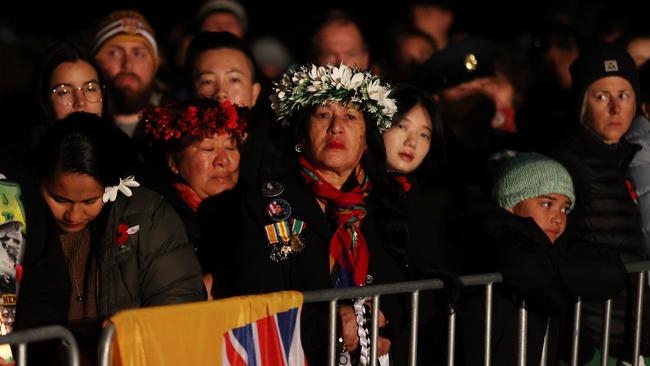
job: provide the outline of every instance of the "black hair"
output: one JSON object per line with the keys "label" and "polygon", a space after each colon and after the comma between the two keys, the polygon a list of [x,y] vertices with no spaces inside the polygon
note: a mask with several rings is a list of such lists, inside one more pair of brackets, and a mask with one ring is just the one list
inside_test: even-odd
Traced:
{"label": "black hair", "polygon": [[120,179],[130,175],[132,166],[135,160],[130,140],[112,122],[90,113],[82,112],[75,112],[54,124],[46,131],[31,160],[39,183],[50,181],[59,173],[71,173],[86,174],[93,177],[103,186],[117,185]]}
{"label": "black hair", "polygon": [[430,95],[423,90],[414,86],[406,84],[401,84],[394,87],[389,97],[396,99],[397,110],[392,120],[393,124],[397,123],[417,105],[421,105],[425,110],[431,121],[431,138],[430,149],[421,164],[416,168],[415,173],[426,182],[431,182],[435,180],[446,160],[446,143],[444,125],[437,105]]}
{"label": "black hair", "polygon": [[[51,104],[50,97],[52,85],[50,85],[50,79],[55,69],[61,64],[67,62],[74,63],[72,62],[83,61],[87,63],[96,71],[100,85],[105,86],[105,81],[101,70],[94,57],[88,49],[77,43],[66,41],[56,41],[47,46],[44,51],[42,57],[42,62],[39,74],[39,83],[38,87],[40,103],[42,109],[47,117],[51,122],[55,120],[54,113]],[[102,91],[102,108],[104,114],[108,111],[108,92]]]}
{"label": "black hair", "polygon": [[196,61],[202,53],[210,50],[231,49],[242,52],[250,63],[253,83],[258,82],[261,74],[252,52],[247,44],[243,40],[228,32],[199,32],[192,40],[188,48],[186,56],[186,79],[191,87],[190,90],[194,90],[193,83],[193,73],[194,65]]}

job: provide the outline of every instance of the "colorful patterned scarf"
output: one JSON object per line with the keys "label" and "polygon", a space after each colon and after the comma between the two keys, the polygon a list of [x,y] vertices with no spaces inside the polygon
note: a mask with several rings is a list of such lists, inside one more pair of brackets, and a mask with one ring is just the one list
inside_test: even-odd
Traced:
{"label": "colorful patterned scarf", "polygon": [[330,274],[337,268],[335,287],[349,287],[360,286],[365,283],[368,270],[369,256],[367,244],[361,230],[361,225],[366,213],[364,198],[369,192],[371,184],[363,169],[359,165],[354,172],[358,183],[350,192],[343,192],[331,185],[317,173],[315,169],[300,155],[301,174],[318,199],[325,203],[327,215],[335,220],[337,227],[331,240],[329,253],[330,259]]}
{"label": "colorful patterned scarf", "polygon": [[182,183],[174,183],[173,185],[177,193],[182,200],[191,208],[194,213],[196,213],[200,204],[202,200],[198,195],[191,187],[186,184]]}

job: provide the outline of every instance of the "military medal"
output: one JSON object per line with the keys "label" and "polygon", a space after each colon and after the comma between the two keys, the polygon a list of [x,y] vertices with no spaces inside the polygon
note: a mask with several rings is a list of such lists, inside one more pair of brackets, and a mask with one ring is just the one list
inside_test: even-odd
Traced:
{"label": "military medal", "polygon": [[304,249],[304,244],[302,239],[298,234],[294,233],[292,233],[290,240],[290,247],[292,252],[300,252]]}
{"label": "military medal", "polygon": [[304,239],[300,236],[301,232],[305,229],[306,225],[303,221],[296,219],[289,220],[285,220],[266,225],[264,228],[271,250],[270,259],[275,262],[279,262],[286,259],[292,254],[301,252],[305,246]]}
{"label": "military medal", "polygon": [[269,181],[265,183],[264,183],[261,188],[262,194],[266,197],[275,197],[279,195],[284,192],[284,187],[280,182],[274,181]]}
{"label": "military medal", "polygon": [[291,232],[292,232],[290,240],[290,246],[293,252],[301,252],[304,247],[304,241],[300,235],[306,226],[306,225],[303,221],[296,219],[292,219],[292,225]]}
{"label": "military medal", "polygon": [[281,199],[274,199],[267,204],[267,213],[272,220],[279,222],[286,220],[290,217],[291,213],[291,207],[289,203],[285,200]]}

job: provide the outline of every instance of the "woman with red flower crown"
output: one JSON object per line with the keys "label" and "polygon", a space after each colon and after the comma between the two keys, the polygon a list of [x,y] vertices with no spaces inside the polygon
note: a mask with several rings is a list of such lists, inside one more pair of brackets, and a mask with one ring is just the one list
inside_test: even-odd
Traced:
{"label": "woman with red flower crown", "polygon": [[[103,320],[123,309],[197,301],[205,299],[199,264],[188,241],[184,226],[177,214],[161,195],[139,185],[132,173],[133,162],[129,150],[119,141],[124,138],[119,129],[110,122],[90,113],[74,113],[50,127],[35,153],[35,171],[43,198],[49,207],[58,228],[59,241],[51,262],[25,269],[33,277],[38,276],[41,282],[31,281],[32,287],[26,284],[20,300],[26,303],[40,303],[40,309],[50,315],[52,319],[67,319],[66,325],[74,332],[82,350],[82,358],[92,364],[96,357],[97,342]],[[47,285],[63,283],[64,292],[42,290],[43,283]],[[18,312],[16,316],[28,318],[34,315]]]}
{"label": "woman with red flower crown", "polygon": [[145,132],[153,142],[154,162],[164,173],[166,186],[158,188],[181,216],[190,240],[205,273],[204,282],[209,299],[212,280],[208,266],[213,246],[202,245],[196,217],[199,206],[204,199],[234,188],[239,179],[240,157],[239,148],[246,136],[247,124],[242,115],[244,109],[235,106],[228,101],[218,102],[212,99],[200,98],[146,110],[143,114]]}

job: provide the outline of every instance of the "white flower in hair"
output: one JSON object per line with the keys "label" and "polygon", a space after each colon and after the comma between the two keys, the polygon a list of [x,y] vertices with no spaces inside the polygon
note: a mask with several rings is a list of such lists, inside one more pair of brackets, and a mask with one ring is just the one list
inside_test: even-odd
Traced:
{"label": "white flower in hair", "polygon": [[333,85],[338,89],[342,87],[349,88],[352,75],[352,71],[345,65],[341,64],[338,68],[334,67],[332,70],[332,77],[331,77]]}
{"label": "white flower in hair", "polygon": [[138,187],[141,185],[135,180],[134,176],[130,176],[124,179],[120,179],[119,184],[114,186],[107,186],[102,197],[103,202],[105,203],[109,201],[113,202],[116,200],[118,191],[123,193],[125,196],[130,197],[132,196],[132,190],[128,187]]}
{"label": "white flower in hair", "polygon": [[356,91],[363,83],[365,77],[363,73],[357,72],[352,77],[350,83],[350,88]]}

